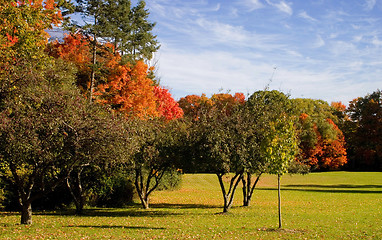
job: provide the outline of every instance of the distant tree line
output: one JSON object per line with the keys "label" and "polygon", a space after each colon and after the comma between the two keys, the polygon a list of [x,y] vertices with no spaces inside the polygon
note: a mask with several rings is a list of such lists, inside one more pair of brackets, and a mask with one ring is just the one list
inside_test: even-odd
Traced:
{"label": "distant tree line", "polygon": [[[181,173],[204,172],[216,174],[223,195],[223,213],[230,210],[237,187],[242,186],[245,206],[249,206],[257,184],[262,174],[277,174],[279,181],[282,174],[344,169],[355,170],[381,170],[381,103],[382,95],[380,90],[350,102],[348,109],[341,103],[329,104],[322,100],[294,99],[283,93],[266,89],[249,95],[222,93],[206,96],[189,95],[176,102],[167,89],[159,85],[153,67],[147,66],[160,45],[151,31],[156,24],[148,22],[148,11],[143,0],[133,7],[129,0],[78,0],[75,5],[65,1],[11,1],[0,2],[0,204],[7,209],[21,209],[21,224],[32,224],[32,207],[39,209],[63,207],[74,203],[77,214],[82,214],[85,205],[120,207],[130,203],[135,193],[144,208],[149,208],[150,195],[157,189],[173,189],[179,186]],[[48,42],[45,30],[54,26],[63,27],[72,30],[62,41]],[[74,11],[84,17],[84,24],[78,25],[66,17]]]}

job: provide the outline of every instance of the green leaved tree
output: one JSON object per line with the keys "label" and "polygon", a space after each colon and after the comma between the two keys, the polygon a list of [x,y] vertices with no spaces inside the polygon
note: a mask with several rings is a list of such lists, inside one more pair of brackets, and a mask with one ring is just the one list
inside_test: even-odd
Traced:
{"label": "green leaved tree", "polygon": [[282,228],[281,205],[280,180],[282,175],[288,172],[288,168],[290,163],[295,160],[298,153],[298,143],[297,136],[293,122],[286,114],[282,114],[275,121],[271,122],[265,138],[261,145],[262,150],[264,158],[266,158],[268,163],[268,173],[272,174],[276,174],[278,178],[278,206],[279,224],[279,228]]}

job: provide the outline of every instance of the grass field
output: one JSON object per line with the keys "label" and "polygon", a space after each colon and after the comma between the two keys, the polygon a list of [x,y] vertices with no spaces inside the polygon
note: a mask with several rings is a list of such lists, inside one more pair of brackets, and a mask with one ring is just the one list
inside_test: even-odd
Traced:
{"label": "grass field", "polygon": [[167,191],[157,192],[151,197],[151,210],[141,210],[139,204],[123,209],[86,209],[86,216],[73,216],[67,212],[40,212],[34,213],[32,226],[19,226],[20,215],[15,213],[0,213],[0,239],[382,239],[382,173],[328,172],[330,173],[314,173],[304,176],[297,175],[293,176],[285,175],[282,179],[282,196],[283,230],[278,230],[276,177],[267,175],[262,178],[257,189],[254,194],[251,207],[241,207],[242,200],[241,189],[236,192],[235,203],[229,214],[220,214],[222,202],[221,194],[216,176],[207,174],[185,175],[180,189],[176,191]]}

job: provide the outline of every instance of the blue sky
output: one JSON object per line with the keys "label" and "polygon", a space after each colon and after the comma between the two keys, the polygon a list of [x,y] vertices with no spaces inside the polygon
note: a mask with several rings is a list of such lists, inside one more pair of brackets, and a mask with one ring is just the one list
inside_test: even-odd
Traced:
{"label": "blue sky", "polygon": [[353,99],[382,88],[382,0],[230,0],[146,0],[147,6],[150,12],[150,20],[157,23],[154,31],[162,47],[155,57],[161,84],[169,88],[175,99],[191,94],[210,94],[222,91],[241,92],[248,94],[264,89],[269,83],[269,88],[289,93],[294,98],[310,98],[328,101],[341,101],[346,104]]}

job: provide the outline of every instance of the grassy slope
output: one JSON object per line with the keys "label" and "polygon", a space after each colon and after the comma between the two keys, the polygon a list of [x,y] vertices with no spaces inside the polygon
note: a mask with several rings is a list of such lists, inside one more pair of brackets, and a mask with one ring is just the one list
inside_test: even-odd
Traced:
{"label": "grassy slope", "polygon": [[0,214],[0,239],[8,239],[69,238],[74,239],[151,239],[155,238],[178,239],[210,239],[214,238],[233,239],[340,239],[382,239],[382,173],[365,173],[332,172],[328,173],[315,173],[304,176],[293,176],[285,175],[282,179],[282,208],[285,231],[274,231],[278,224],[277,211],[277,192],[276,187],[277,181],[275,176],[264,176],[259,183],[259,189],[255,191],[255,195],[251,207],[241,207],[241,189],[236,193],[235,204],[230,214],[218,214],[221,210],[222,197],[216,176],[212,175],[185,175],[181,189],[176,191],[169,191],[157,192],[152,198],[152,210],[139,210],[139,205],[124,209],[89,209],[86,216],[78,217],[53,213],[37,214],[33,216],[34,225],[30,226],[19,226],[19,214]]}

